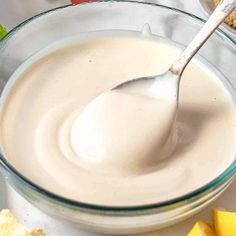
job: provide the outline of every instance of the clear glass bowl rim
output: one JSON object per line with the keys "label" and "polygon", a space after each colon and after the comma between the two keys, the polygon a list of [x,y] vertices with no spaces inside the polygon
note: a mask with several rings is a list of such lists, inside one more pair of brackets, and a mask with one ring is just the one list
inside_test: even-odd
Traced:
{"label": "clear glass bowl rim", "polygon": [[[58,202],[75,207],[81,208],[89,210],[112,212],[130,212],[130,213],[139,211],[137,212],[148,210],[158,210],[158,208],[162,208],[167,206],[179,204],[182,202],[187,201],[198,196],[219,185],[224,183],[236,174],[236,160],[222,173],[213,180],[207,184],[199,188],[194,191],[179,197],[175,198],[165,201],[157,203],[144,205],[130,206],[110,206],[85,203],[63,197],[57,194],[51,192],[45,189],[34,183],[16,170],[4,157],[0,152],[0,164],[6,172],[15,177],[21,182],[26,185],[33,190],[49,198]],[[92,4],[106,3],[106,2],[127,4],[126,3],[132,4],[136,4],[151,5],[156,7],[163,8],[172,12],[175,12],[187,18],[192,19],[199,23],[205,23],[205,20],[197,16],[179,9],[167,6],[160,4],[144,2],[125,0],[104,0],[100,1],[98,0],[96,1],[90,1],[81,3],[76,5]],[[67,5],[61,6],[38,14],[24,21],[11,30],[5,37],[0,40],[0,47],[6,43],[8,39],[12,37],[20,29],[35,19],[45,15],[52,12],[75,6],[75,4],[69,4]],[[218,29],[217,32],[225,39],[236,49],[236,41],[232,38],[222,29]]]}

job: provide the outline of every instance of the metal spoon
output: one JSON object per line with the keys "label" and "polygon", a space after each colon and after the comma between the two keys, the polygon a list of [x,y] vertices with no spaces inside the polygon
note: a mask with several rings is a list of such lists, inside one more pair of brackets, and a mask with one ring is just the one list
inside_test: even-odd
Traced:
{"label": "metal spoon", "polygon": [[[138,155],[136,162],[137,166],[140,166],[146,158],[146,153],[152,152],[149,157],[153,156],[158,160],[168,157],[173,151],[177,143],[178,136],[175,121],[178,107],[179,87],[181,76],[185,68],[191,59],[214,31],[236,6],[236,0],[224,0],[219,5],[206,23],[191,43],[182,53],[177,61],[163,74],[157,76],[153,76],[134,79],[116,86],[112,90],[104,92],[89,103],[79,115],[73,126],[71,140],[77,154],[87,160],[97,160],[104,162],[107,158],[112,157],[111,163],[115,163],[116,169],[120,162],[121,170],[124,171],[124,160],[128,160],[126,167],[132,171],[135,161],[129,162],[130,157],[137,151],[141,143],[145,143],[145,151]],[[133,112],[133,120],[138,118],[142,109],[137,109],[136,102],[140,100],[127,99],[126,95],[131,93],[153,97],[161,98],[162,104],[166,104],[169,109],[161,109],[158,115],[156,112],[155,121],[151,121],[146,133],[144,133],[147,126],[142,119],[131,125]],[[124,126],[129,130],[129,137],[124,137]],[[149,132],[152,127],[156,131],[157,127],[161,127],[159,132]],[[128,142],[132,143],[132,147],[125,148]],[[142,129],[143,135],[137,135]],[[108,114],[115,114],[111,118]],[[121,157],[116,153],[122,153]],[[117,104],[119,104],[119,108],[117,110]],[[129,163],[132,163],[131,167]]]}
{"label": "metal spoon", "polygon": [[169,69],[164,73],[160,75],[138,78],[125,82],[113,88],[114,89],[133,91],[149,95],[149,96],[160,97],[167,99],[176,99],[178,102],[179,92],[179,87],[182,74],[184,70],[192,58],[204,44],[207,40],[225,19],[236,7],[236,0],[222,0],[216,8],[208,20],[199,32],[192,41],[187,47],[180,55],[177,61],[175,61]]}

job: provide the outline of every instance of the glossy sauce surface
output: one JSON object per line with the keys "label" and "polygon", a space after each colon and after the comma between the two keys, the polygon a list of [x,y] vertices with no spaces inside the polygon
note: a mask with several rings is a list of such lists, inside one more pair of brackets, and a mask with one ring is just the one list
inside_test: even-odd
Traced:
{"label": "glossy sauce surface", "polygon": [[[87,132],[92,125],[80,116],[90,102],[102,93],[125,81],[143,76],[159,74],[165,71],[179,54],[180,49],[166,42],[150,40],[139,37],[123,37],[93,39],[67,45],[62,48],[30,60],[13,75],[2,98],[0,132],[1,148],[8,161],[25,176],[37,184],[51,191],[71,199],[98,204],[125,206],[154,203],[174,198],[190,192],[211,181],[226,169],[235,160],[236,134],[236,108],[230,94],[211,69],[194,59],[184,73],[181,84],[179,106],[176,126],[178,137],[178,142],[173,152],[166,158],[159,158],[158,154],[163,145],[162,140],[155,137],[168,127],[173,121],[160,116],[162,109],[169,109],[171,114],[175,109],[172,102],[164,104],[160,99],[126,93],[114,93],[112,99],[117,105],[112,107],[97,120],[96,126],[102,129],[95,132],[93,127],[88,134],[83,132],[84,124],[89,124]],[[102,144],[97,148],[86,147],[86,138],[100,140]],[[94,109],[103,104],[111,101],[105,96],[95,104]],[[101,133],[106,135],[100,138]]]}

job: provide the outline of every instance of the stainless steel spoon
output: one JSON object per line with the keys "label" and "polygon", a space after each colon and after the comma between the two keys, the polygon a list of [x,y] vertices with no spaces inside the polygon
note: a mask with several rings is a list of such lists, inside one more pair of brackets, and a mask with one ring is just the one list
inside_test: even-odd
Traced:
{"label": "stainless steel spoon", "polygon": [[[111,90],[103,93],[90,102],[80,114],[73,128],[73,138],[78,155],[88,159],[88,156],[92,161],[100,152],[99,160],[103,160],[109,156],[115,157],[117,153],[121,153],[127,159],[133,155],[131,149],[126,147],[127,138],[132,138],[138,135],[133,146],[137,153],[139,143],[144,143],[150,141],[143,141],[143,136],[147,140],[152,140],[151,145],[144,145],[146,149],[143,153],[149,153],[154,151],[159,155],[154,157],[160,160],[169,156],[173,151],[177,143],[178,135],[177,129],[175,129],[178,104],[179,90],[179,86],[182,74],[185,68],[191,59],[214,31],[236,6],[236,0],[224,0],[219,5],[206,23],[191,43],[182,53],[177,61],[172,65],[168,71],[160,75],[134,79],[121,84],[115,87]],[[150,97],[157,97],[162,99],[164,104],[168,104],[168,109],[161,109],[155,120],[148,127],[153,127],[155,131],[159,126],[160,132],[153,133],[148,131],[144,134],[147,125],[140,118],[130,129],[132,120],[138,118],[142,109],[138,109],[135,105],[137,100],[127,100],[125,96],[121,95],[123,92],[128,94],[132,93],[140,95],[146,95]],[[129,130],[129,137],[124,137],[124,126]],[[145,154],[141,155],[138,157],[145,160]],[[114,114],[114,118],[106,114]],[[107,142],[107,140],[115,140],[115,142]],[[143,135],[136,134],[142,131]],[[117,110],[117,103],[119,107]],[[133,112],[133,119],[131,111]]]}
{"label": "stainless steel spoon", "polygon": [[138,78],[125,82],[113,88],[114,89],[133,91],[137,91],[137,88],[139,93],[146,94],[156,97],[160,97],[168,99],[176,99],[178,102],[179,92],[179,86],[182,74],[184,70],[192,58],[204,44],[207,40],[225,19],[236,7],[236,0],[222,0],[216,8],[208,20],[199,32],[192,41],[187,47],[180,55],[177,61],[175,61],[169,69],[164,73],[160,75]]}

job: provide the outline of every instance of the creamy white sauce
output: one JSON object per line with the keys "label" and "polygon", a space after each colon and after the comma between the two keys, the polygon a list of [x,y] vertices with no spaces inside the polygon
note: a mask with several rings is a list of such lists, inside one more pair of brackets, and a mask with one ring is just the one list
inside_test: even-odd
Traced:
{"label": "creamy white sauce", "polygon": [[[164,104],[160,99],[129,93],[113,93],[112,99],[106,99],[110,89],[123,82],[135,78],[159,74],[165,71],[177,57],[180,50],[167,42],[150,40],[136,37],[113,37],[87,40],[76,43],[64,44],[63,48],[50,53],[49,51],[40,53],[21,66],[11,78],[2,98],[0,128],[1,149],[9,162],[26,177],[41,186],[53,192],[69,198],[90,203],[128,206],[132,205],[153,203],[170,199],[191,192],[212,180],[226,169],[235,159],[236,135],[236,111],[234,102],[226,88],[209,66],[205,66],[197,60],[193,60],[185,71],[181,84],[177,122],[178,142],[173,152],[164,159],[160,153],[164,149],[168,127],[173,123],[172,119],[166,120],[167,115],[162,117],[161,108],[173,114],[175,107],[172,102]],[[95,113],[104,102],[108,108],[107,114],[99,114],[98,119],[90,119],[90,105]],[[109,104],[118,105],[109,107]]]}
{"label": "creamy white sauce", "polygon": [[[121,90],[113,90],[101,94],[93,100],[79,114],[71,128],[71,144],[73,149],[79,157],[88,161],[87,168],[95,164],[96,169],[98,168],[111,175],[120,175],[124,177],[124,175],[133,175],[145,172],[152,168],[153,164],[166,157],[170,154],[174,147],[174,137],[172,137],[172,129],[174,125],[177,106],[176,100],[173,100],[146,96]],[[150,162],[150,167],[146,164]]]}

